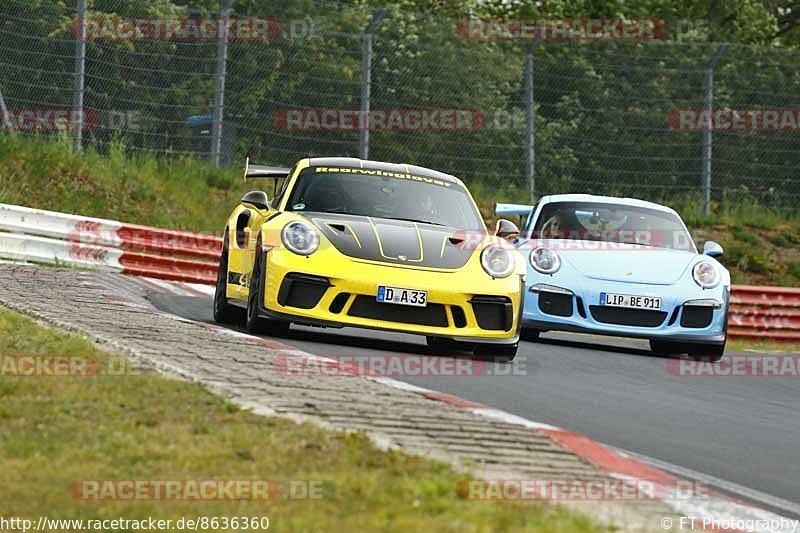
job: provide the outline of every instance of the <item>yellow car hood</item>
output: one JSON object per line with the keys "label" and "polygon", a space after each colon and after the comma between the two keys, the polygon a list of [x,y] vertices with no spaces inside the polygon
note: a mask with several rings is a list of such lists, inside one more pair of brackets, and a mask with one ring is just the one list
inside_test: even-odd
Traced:
{"label": "yellow car hood", "polygon": [[442,269],[459,269],[465,265],[483,239],[479,231],[470,231],[435,225],[392,219],[326,213],[322,214],[303,213],[325,236],[337,250],[343,254],[354,258],[400,265]]}

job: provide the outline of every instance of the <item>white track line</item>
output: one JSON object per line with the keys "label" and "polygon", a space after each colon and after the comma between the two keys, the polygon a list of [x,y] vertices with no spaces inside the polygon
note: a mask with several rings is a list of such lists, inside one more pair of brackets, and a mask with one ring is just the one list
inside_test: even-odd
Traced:
{"label": "white track line", "polygon": [[215,287],[210,285],[191,283],[182,283],[183,286],[200,294],[207,296],[213,296],[215,291]]}
{"label": "white track line", "polygon": [[795,503],[748,487],[697,471],[626,450],[620,450],[620,452],[652,465],[660,469],[677,475],[681,477],[699,481],[707,485],[716,487],[726,492],[739,495],[747,499],[774,509],[778,509],[791,515],[800,517],[800,505]]}

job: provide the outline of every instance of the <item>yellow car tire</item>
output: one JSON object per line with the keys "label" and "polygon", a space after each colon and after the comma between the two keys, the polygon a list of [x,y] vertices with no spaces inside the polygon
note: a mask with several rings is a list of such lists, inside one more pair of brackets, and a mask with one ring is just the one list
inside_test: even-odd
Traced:
{"label": "yellow car tire", "polygon": [[228,265],[228,258],[227,231],[226,233],[222,251],[220,257],[217,279],[215,289],[213,305],[213,316],[215,321],[222,324],[231,324],[239,322],[242,317],[241,309],[234,306],[229,303],[226,292],[227,287]]}
{"label": "yellow car tire", "polygon": [[260,316],[262,304],[264,298],[265,282],[265,253],[261,251],[261,239],[259,238],[256,249],[258,251],[256,254],[247,305],[246,319],[245,323],[247,331],[251,333],[264,334],[275,337],[282,337],[287,335],[291,324],[287,321],[266,319]]}

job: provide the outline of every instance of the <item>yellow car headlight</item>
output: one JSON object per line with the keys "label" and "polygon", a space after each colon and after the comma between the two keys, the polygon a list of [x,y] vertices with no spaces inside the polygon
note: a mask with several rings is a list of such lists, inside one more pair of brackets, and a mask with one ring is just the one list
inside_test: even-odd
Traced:
{"label": "yellow car headlight", "polygon": [[285,246],[291,251],[297,254],[307,256],[312,254],[318,249],[320,241],[319,235],[315,228],[305,222],[297,221],[292,221],[285,225],[281,233],[282,241]]}
{"label": "yellow car headlight", "polygon": [[486,273],[495,278],[504,278],[509,276],[514,271],[515,265],[514,256],[512,252],[496,244],[487,247],[482,251],[481,258],[481,263]]}

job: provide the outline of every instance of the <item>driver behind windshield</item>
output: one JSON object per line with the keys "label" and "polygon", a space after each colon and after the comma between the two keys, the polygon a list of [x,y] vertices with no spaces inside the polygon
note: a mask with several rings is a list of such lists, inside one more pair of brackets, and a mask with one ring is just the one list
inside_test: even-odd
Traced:
{"label": "driver behind windshield", "polygon": [[485,229],[477,209],[462,186],[429,178],[425,181],[371,175],[352,172],[344,174],[332,173],[316,173],[312,167],[302,172],[287,204],[289,210],[324,213],[333,213],[401,220],[475,230]]}
{"label": "driver behind windshield", "polygon": [[333,180],[318,180],[313,183],[306,192],[301,199],[303,204],[302,210],[317,212],[340,213],[344,213],[348,212],[348,196],[342,189],[340,182]]}
{"label": "driver behind windshield", "polygon": [[580,238],[581,230],[585,230],[574,215],[574,211],[569,210],[558,210],[545,220],[536,233],[539,238],[550,239],[561,239]]}
{"label": "driver behind windshield", "polygon": [[597,203],[575,202],[556,202],[545,205],[537,220],[532,232],[533,238],[598,241],[653,246],[667,248],[693,246],[691,239],[678,217],[672,213],[636,206],[627,206],[621,207]]}

